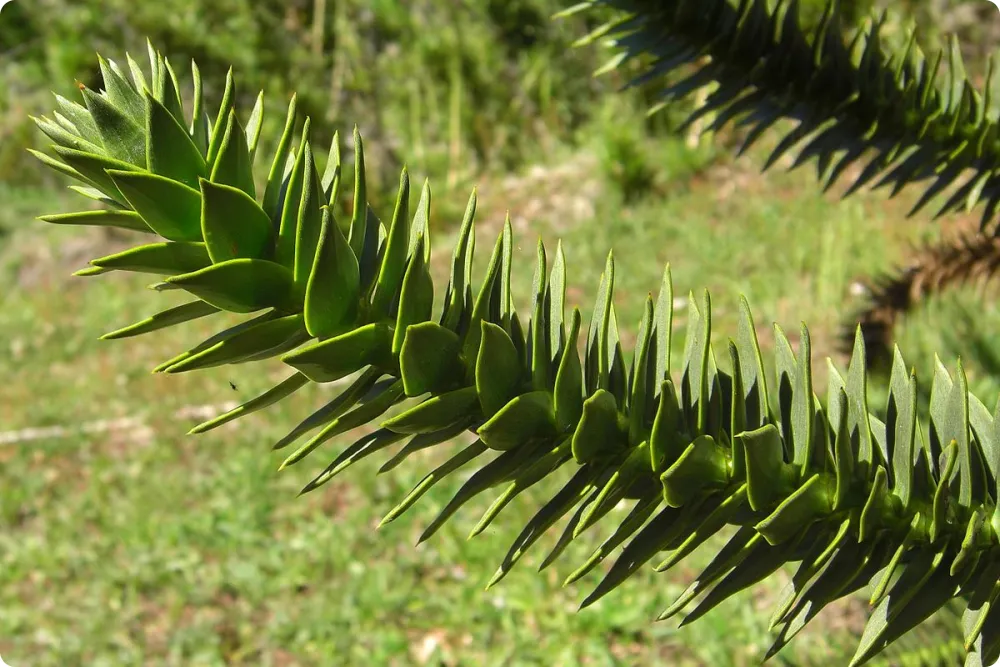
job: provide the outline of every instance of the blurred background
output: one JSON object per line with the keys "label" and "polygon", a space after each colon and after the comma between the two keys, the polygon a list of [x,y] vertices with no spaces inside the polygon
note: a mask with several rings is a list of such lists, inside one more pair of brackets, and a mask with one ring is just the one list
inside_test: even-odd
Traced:
{"label": "blurred background", "polygon": [[[84,202],[24,150],[47,148],[30,117],[49,113],[55,92],[71,98],[78,82],[100,88],[96,54],[123,62],[125,50],[144,60],[146,38],[166,54],[188,87],[191,57],[199,61],[210,103],[217,106],[228,67],[233,65],[244,119],[261,88],[266,100],[261,154],[271,155],[293,90],[320,146],[359,127],[366,141],[372,206],[386,219],[404,163],[416,185],[429,178],[434,194],[434,275],[446,280],[454,233],[473,185],[478,187],[478,246],[489,247],[510,211],[522,266],[532,266],[537,237],[552,251],[561,238],[569,261],[569,302],[589,314],[605,256],[612,247],[618,264],[616,302],[627,350],[647,292],[657,290],[664,263],[673,267],[677,334],[683,333],[688,291],[712,291],[717,347],[734,334],[740,293],[749,297],[767,358],[776,321],[796,344],[800,321],[810,325],[817,391],[826,391],[826,356],[844,369],[843,330],[864,301],[867,279],[906,264],[917,249],[973,227],[977,218],[904,217],[920,190],[889,200],[880,192],[838,198],[850,179],[821,195],[811,167],[787,173],[790,159],[764,175],[759,171],[780,130],[737,160],[738,133],[728,129],[713,137],[676,133],[690,102],[647,117],[656,86],[620,91],[629,72],[590,76],[611,54],[599,45],[571,48],[601,17],[549,20],[566,2],[555,0],[15,0],[0,12],[0,514],[0,654],[13,665],[757,665],[769,645],[768,617],[788,573],[771,578],[685,629],[650,621],[679,594],[725,536],[666,577],[644,572],[583,613],[574,611],[600,573],[566,590],[559,583],[615,523],[611,520],[541,575],[534,571],[557,535],[549,535],[499,587],[482,589],[525,520],[556,488],[548,483],[525,493],[481,537],[465,540],[489,499],[479,499],[419,549],[414,540],[468,475],[446,479],[406,516],[376,533],[378,520],[461,441],[418,455],[390,474],[376,475],[380,462],[367,461],[315,493],[296,499],[297,490],[360,433],[332,441],[305,462],[278,475],[270,445],[330,398],[330,387],[307,386],[294,400],[201,436],[184,436],[187,429],[273,386],[290,373],[278,361],[164,377],[148,370],[239,318],[201,320],[130,341],[101,342],[99,335],[184,301],[181,296],[144,290],[148,277],[117,273],[90,280],[70,276],[90,259],[137,244],[135,235],[45,225],[34,216],[81,209]],[[1000,389],[1000,312],[978,288],[958,287],[920,301],[892,333],[920,377],[930,379],[935,351],[950,368],[961,352],[975,394],[992,406]],[[912,20],[928,50],[957,34],[972,78],[981,84],[987,56],[1000,42],[1000,16],[988,2],[842,0],[842,12],[853,29],[886,5],[891,12],[884,34],[897,43]],[[865,600],[851,598],[827,608],[772,664],[781,665],[846,664],[866,619]],[[957,621],[945,614],[906,637],[882,664],[923,664],[955,649]],[[527,305],[530,271],[514,271],[522,313]],[[823,2],[802,0],[804,24],[817,21]],[[872,381],[873,410],[884,410],[884,382]],[[354,150],[342,141],[348,165]]]}

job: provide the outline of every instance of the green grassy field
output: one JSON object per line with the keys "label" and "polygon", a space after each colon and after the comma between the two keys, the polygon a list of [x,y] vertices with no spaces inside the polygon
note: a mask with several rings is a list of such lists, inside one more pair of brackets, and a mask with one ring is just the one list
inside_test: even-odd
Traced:
{"label": "green grassy field", "polygon": [[[556,485],[545,483],[522,494],[481,537],[465,539],[491,498],[478,498],[428,542],[414,549],[416,537],[468,475],[448,478],[398,521],[376,533],[380,518],[429,470],[467,439],[425,451],[387,475],[375,474],[387,455],[364,461],[317,492],[296,498],[299,488],[360,433],[338,438],[295,467],[276,474],[281,457],[270,445],[332,396],[330,388],[311,384],[280,405],[204,435],[185,436],[188,429],[233,403],[251,398],[291,373],[277,361],[173,376],[151,375],[149,369],[238,319],[215,316],[140,338],[104,343],[97,336],[185,300],[176,293],[146,291],[150,278],[122,273],[86,279],[70,276],[89,259],[134,242],[132,238],[46,225],[31,218],[78,205],[57,191],[0,188],[0,375],[0,592],[0,652],[11,665],[755,665],[768,647],[767,620],[787,572],[732,599],[692,626],[650,622],[683,590],[723,535],[667,576],[645,570],[589,610],[574,610],[614,557],[581,582],[566,589],[560,583],[601,539],[608,520],[541,575],[534,571],[558,533],[547,536],[500,585],[482,591],[512,539]],[[811,326],[817,388],[825,390],[825,356],[833,353],[835,331],[852,302],[851,282],[905,256],[906,244],[939,231],[927,218],[903,219],[904,205],[867,193],[843,201],[817,194],[810,169],[760,176],[763,148],[738,161],[720,160],[672,140],[647,147],[657,196],[625,200],[611,144],[597,135],[579,148],[554,151],[549,161],[510,177],[484,175],[479,181],[479,274],[508,207],[515,227],[517,266],[532,266],[535,241],[540,235],[552,252],[561,238],[569,264],[569,302],[588,314],[606,254],[613,247],[618,269],[616,301],[627,350],[647,291],[656,291],[663,264],[671,262],[677,300],[675,350],[682,349],[686,293],[711,289],[717,347],[734,333],[739,294],[746,294],[754,310],[766,357],[771,345],[770,322],[779,322],[796,346],[800,320]],[[926,378],[936,349],[950,365],[966,339],[955,331],[956,309],[976,308],[982,331],[1000,331],[1000,317],[992,304],[965,293],[920,312],[899,330],[904,353]],[[831,605],[772,663],[778,665],[845,665],[867,616],[860,597]],[[435,219],[435,278],[445,279],[455,232],[454,221]],[[999,385],[967,358],[972,387],[990,405]],[[518,302],[525,309],[531,271],[515,271]],[[98,420],[121,423],[94,431]]]}

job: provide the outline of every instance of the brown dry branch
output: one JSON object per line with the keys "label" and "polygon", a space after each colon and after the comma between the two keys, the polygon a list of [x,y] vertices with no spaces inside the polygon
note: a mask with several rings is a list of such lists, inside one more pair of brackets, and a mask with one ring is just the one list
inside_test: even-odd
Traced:
{"label": "brown dry branch", "polygon": [[864,306],[847,321],[840,332],[839,341],[841,350],[848,354],[853,347],[856,327],[860,324],[865,342],[869,368],[879,367],[888,368],[891,361],[895,326],[902,317],[932,296],[954,287],[971,283],[984,290],[1000,268],[1000,240],[977,231],[964,230],[949,234],[934,243],[915,248],[909,265],[894,272],[884,273],[866,282],[868,293]]}

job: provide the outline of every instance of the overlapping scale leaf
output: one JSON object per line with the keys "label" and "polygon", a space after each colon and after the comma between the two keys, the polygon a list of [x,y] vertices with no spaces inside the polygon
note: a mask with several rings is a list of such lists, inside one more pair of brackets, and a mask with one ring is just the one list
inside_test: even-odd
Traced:
{"label": "overlapping scale leaf", "polygon": [[231,186],[219,184],[202,179],[200,183],[201,189],[201,234],[212,261],[218,263],[237,258],[263,259],[270,255],[273,248],[272,228],[268,217],[255,201],[243,191]]}

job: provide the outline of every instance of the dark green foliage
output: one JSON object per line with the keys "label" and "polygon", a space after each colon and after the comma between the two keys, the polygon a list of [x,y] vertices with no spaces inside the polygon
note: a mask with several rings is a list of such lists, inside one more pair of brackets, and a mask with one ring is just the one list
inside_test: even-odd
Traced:
{"label": "dark green foliage", "polygon": [[[576,508],[543,568],[559,558],[569,543],[602,522],[620,502],[632,510],[569,580],[579,579],[616,548],[624,547],[584,607],[611,592],[656,555],[666,552],[658,569],[667,571],[727,524],[737,526],[731,539],[660,618],[684,617],[685,624],[790,562],[800,565],[771,625],[777,631],[769,655],[778,652],[825,605],[872,583],[874,611],[852,664],[864,664],[926,617],[952,600],[967,601],[964,646],[969,664],[990,664],[1000,651],[1000,635],[992,605],[997,593],[999,418],[969,392],[961,363],[953,375],[939,365],[931,384],[929,430],[915,429],[916,381],[900,358],[892,381],[885,422],[869,409],[863,338],[844,376],[831,367],[829,398],[825,406],[814,395],[808,331],[803,327],[797,353],[776,327],[776,376],[766,378],[750,309],[744,304],[736,339],[729,342],[730,372],[719,368],[712,343],[712,300],[691,298],[683,358],[671,365],[673,289],[668,271],[657,299],[647,299],[633,355],[623,350],[614,306],[615,262],[610,254],[595,297],[594,317],[578,358],[579,311],[566,323],[567,266],[560,249],[551,258],[539,241],[531,306],[527,323],[517,315],[509,297],[513,241],[509,224],[500,232],[485,276],[478,285],[472,276],[476,198],[473,192],[453,255],[441,313],[434,313],[429,269],[430,188],[425,186],[411,223],[398,204],[390,230],[367,204],[362,139],[356,134],[355,200],[346,238],[326,207],[340,187],[339,148],[335,142],[327,159],[334,167],[319,178],[308,137],[309,119],[294,157],[287,140],[273,164],[293,163],[291,170],[272,169],[260,206],[247,176],[255,130],[245,133],[235,104],[223,103],[204,142],[197,122],[181,122],[210,169],[217,191],[190,189],[198,199],[199,225],[170,216],[170,199],[146,192],[152,204],[133,208],[151,229],[189,234],[197,228],[203,236],[142,246],[92,263],[95,271],[144,271],[167,275],[166,284],[189,292],[206,305],[171,309],[108,335],[138,334],[213,312],[263,313],[156,367],[170,373],[276,357],[298,371],[273,389],[193,431],[203,432],[289,396],[305,383],[352,378],[349,386],[275,445],[277,450],[317,431],[287,457],[282,467],[299,463],[329,440],[366,424],[378,426],[332,459],[303,492],[327,483],[355,462],[402,442],[383,468],[402,464],[409,453],[445,442],[466,429],[478,439],[429,474],[382,521],[397,518],[440,480],[475,461],[480,464],[419,539],[429,539],[463,504],[497,486],[504,487],[473,533],[489,525],[512,498],[567,464],[578,472],[536,515],[508,551],[492,584],[496,583],[543,533]],[[688,43],[671,46],[671,33],[719,48],[709,37],[709,18],[729,28],[710,36],[745,57],[774,54],[739,81],[774,82],[779,67],[789,100],[831,103],[852,81],[849,57],[829,41],[830,70],[791,58],[805,56],[791,23],[777,47],[766,30],[757,43],[727,4],[612,2],[645,12],[630,25],[659,34],[682,62],[693,54]],[[77,174],[127,209],[131,201],[111,177],[177,183],[168,176],[151,176],[137,161],[129,90],[137,94],[144,73],[131,66],[134,88],[124,77],[105,86],[120,103],[93,103],[92,121],[103,149],[81,117],[54,150],[76,173],[51,158],[45,163],[72,177]],[[884,86],[869,100],[869,79],[817,153],[829,157],[859,126],[850,124],[871,110],[877,122],[868,141],[890,141],[907,165],[940,159],[954,132],[920,144],[911,123],[882,129],[892,113],[872,100],[900,103],[891,87],[914,73],[886,79],[882,51],[869,48],[864,71]],[[152,96],[177,119],[170,65],[151,49]],[[759,130],[793,107],[763,105],[767,96],[752,92],[735,103],[755,112]],[[730,74],[724,58],[674,90]],[[757,1],[743,3],[747,19],[765,24],[773,15]],[[162,143],[143,134],[177,132],[170,124],[139,126],[143,147]],[[957,151],[945,163],[976,166],[991,156]],[[953,121],[971,113],[976,97],[945,107]],[[250,224],[246,247],[227,248],[237,224]],[[622,45],[659,44],[635,32]],[[973,204],[991,179],[978,176]],[[237,219],[221,214],[233,206],[245,211]]]}
{"label": "dark green foliage", "polygon": [[[1000,113],[1000,101],[993,96],[998,69],[990,65],[983,94],[969,83],[956,37],[946,49],[928,57],[920,50],[913,27],[908,30],[904,47],[899,52],[887,53],[882,32],[886,13],[848,44],[843,41],[843,21],[835,1],[827,2],[822,18],[811,31],[801,28],[796,1],[745,0],[735,4],[726,0],[584,0],[562,15],[610,7],[625,13],[595,29],[588,39],[608,39],[617,51],[605,68],[624,68],[629,62],[641,60],[640,72],[633,81],[664,83],[657,107],[681,99],[713,82],[717,87],[684,123],[684,127],[711,113],[710,131],[734,121],[747,130],[740,154],[781,118],[798,123],[781,141],[765,162],[765,170],[797,145],[796,167],[816,157],[817,176],[825,190],[852,164],[865,159],[865,166],[846,194],[866,185],[891,186],[893,196],[907,183],[923,182],[924,194],[910,213],[925,207],[939,194],[949,195],[937,210],[937,216],[985,202],[981,226],[991,227],[1000,202],[1000,177],[993,172],[1000,158],[997,118]],[[945,61],[945,75],[938,75]]]}
{"label": "dark green foliage", "polygon": [[[673,288],[667,271],[658,300],[647,302],[631,366],[626,366],[614,310],[614,258],[608,257],[582,359],[577,358],[580,312],[565,323],[566,264],[560,247],[552,264],[539,243],[531,319],[525,326],[510,305],[511,227],[503,228],[481,287],[471,276],[475,196],[469,201],[440,318],[431,314],[427,280],[429,193],[426,187],[411,226],[399,204],[388,231],[360,198],[347,239],[324,206],[309,147],[299,151],[297,165],[284,178],[285,203],[279,230],[239,176],[249,148],[236,115],[224,104],[213,126],[226,129],[214,161],[205,146],[205,162],[239,188],[202,182],[198,225],[170,216],[169,188],[145,191],[150,204],[136,210],[152,228],[199,229],[203,238],[146,245],[92,263],[103,270],[153,271],[201,300],[155,316],[107,336],[135,335],[221,310],[265,313],[157,367],[169,373],[278,356],[300,373],[230,413],[193,429],[202,432],[282,399],[307,381],[327,382],[362,372],[352,386],[276,445],[283,448],[317,427],[320,431],[288,457],[282,467],[298,463],[332,437],[368,423],[382,424],[342,453],[303,490],[314,490],[363,457],[406,442],[387,467],[400,464],[408,453],[444,442],[467,428],[480,438],[422,481],[384,521],[393,521],[436,482],[492,450],[498,452],[478,469],[421,537],[427,539],[461,506],[491,487],[507,485],[473,533],[483,530],[516,494],[573,461],[580,471],[526,529],[500,568],[498,579],[555,520],[583,501],[546,564],[620,502],[634,503],[632,511],[570,580],[583,576],[621,544],[624,551],[584,606],[609,593],[659,552],[670,552],[660,569],[667,570],[727,523],[741,529],[664,617],[679,613],[700,595],[687,623],[789,561],[801,563],[791,590],[775,615],[775,653],[825,604],[875,581],[875,611],[854,661],[860,665],[950,599],[972,596],[968,649],[981,637],[993,646],[991,562],[998,542],[994,518],[999,463],[995,418],[967,389],[961,364],[954,379],[941,367],[931,386],[931,432],[914,440],[915,382],[898,363],[885,424],[873,417],[867,406],[863,342],[860,338],[846,378],[831,373],[832,403],[825,408],[813,396],[807,329],[797,356],[778,329],[777,403],[769,404],[751,311],[744,306],[737,340],[730,343],[733,374],[719,370],[710,341],[712,314],[708,294],[691,312],[677,390],[669,358]],[[173,124],[150,125],[154,132],[177,133]],[[286,262],[265,259],[273,247]],[[329,160],[340,162],[336,145]]]}
{"label": "dark green foliage", "polygon": [[[590,80],[596,53],[570,50],[572,41],[595,24],[595,19],[553,23],[549,17],[563,7],[561,0],[523,0],[504,2],[422,0],[295,2],[283,0],[170,0],[161,4],[128,0],[55,0],[43,6],[28,2],[8,4],[0,30],[0,49],[12,56],[4,64],[11,84],[0,91],[0,112],[23,108],[13,96],[38,89],[36,108],[51,101],[41,97],[55,81],[61,94],[69,98],[74,79],[96,88],[104,78],[94,52],[113,55],[125,48],[141,53],[144,36],[168,47],[178,80],[188,85],[187,63],[195,58],[201,67],[206,95],[217,103],[230,65],[241,71],[241,85],[234,90],[236,101],[249,112],[261,88],[266,90],[261,146],[270,151],[281,132],[281,117],[274,113],[297,90],[300,116],[312,116],[317,146],[327,144],[337,129],[345,139],[352,128],[346,121],[364,118],[368,138],[378,138],[370,151],[372,202],[389,198],[401,163],[437,174],[463,174],[481,167],[515,168],[537,153],[539,140],[553,134],[568,140],[592,116],[597,92],[616,88]],[[0,178],[25,178],[9,167],[0,147]],[[130,67],[123,61],[118,66],[128,79]],[[239,118],[251,136],[249,116]],[[404,154],[396,154],[396,144],[410,146]],[[154,91],[154,78],[146,74],[149,91]],[[205,107],[214,120],[218,107]]]}

